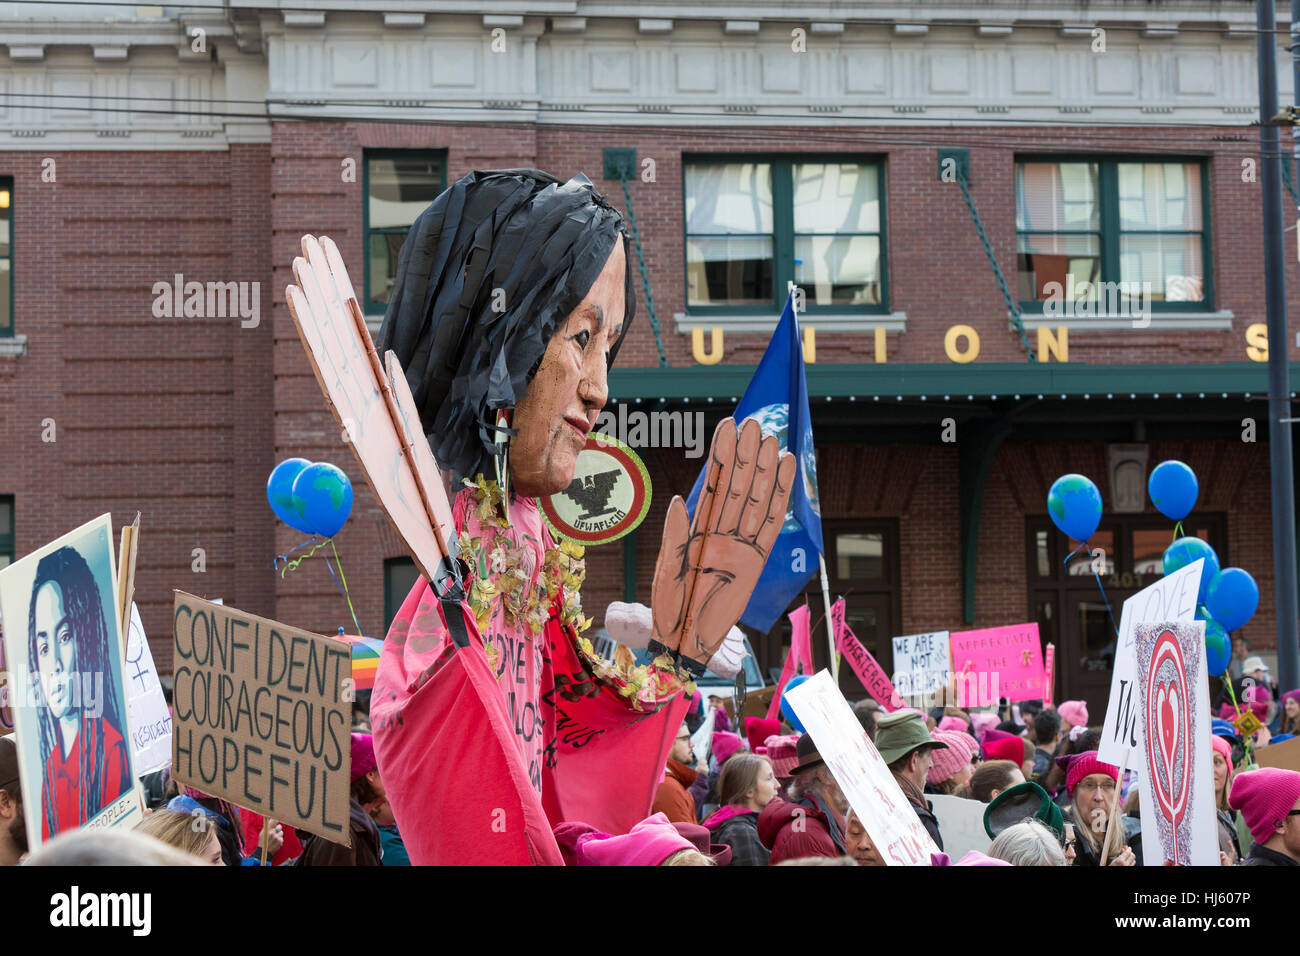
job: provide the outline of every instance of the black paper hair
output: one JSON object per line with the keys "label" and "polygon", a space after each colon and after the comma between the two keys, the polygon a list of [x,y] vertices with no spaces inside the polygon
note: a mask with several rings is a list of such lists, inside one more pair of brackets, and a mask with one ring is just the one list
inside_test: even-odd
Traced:
{"label": "black paper hair", "polygon": [[[492,474],[495,410],[514,407],[523,398],[553,334],[588,294],[621,234],[627,255],[624,336],[636,311],[630,252],[622,216],[580,172],[566,183],[535,168],[470,172],[437,197],[413,224],[400,251],[395,284],[379,336],[380,355],[391,349],[401,362],[435,458],[457,479]],[[611,365],[623,339],[610,350]]]}

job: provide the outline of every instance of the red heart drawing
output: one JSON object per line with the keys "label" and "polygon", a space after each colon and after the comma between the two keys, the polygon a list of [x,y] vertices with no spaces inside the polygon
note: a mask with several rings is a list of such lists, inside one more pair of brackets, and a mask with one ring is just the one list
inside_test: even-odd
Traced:
{"label": "red heart drawing", "polygon": [[1179,742],[1178,719],[1179,700],[1176,685],[1172,680],[1158,684],[1157,695],[1157,715],[1158,743],[1164,776],[1165,792],[1171,794],[1175,791],[1174,776]]}

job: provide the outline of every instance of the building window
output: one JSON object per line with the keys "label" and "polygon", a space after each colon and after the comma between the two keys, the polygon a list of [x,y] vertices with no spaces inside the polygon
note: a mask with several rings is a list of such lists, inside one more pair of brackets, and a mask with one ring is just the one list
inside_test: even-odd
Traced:
{"label": "building window", "polygon": [[870,158],[761,156],[753,158],[691,157],[684,165],[686,303],[693,313],[769,313],[785,304],[787,282],[793,280],[803,288],[808,312],[885,312],[886,282],[882,163]]}
{"label": "building window", "polygon": [[13,322],[12,253],[12,220],[13,182],[12,178],[0,177],[0,336],[12,336],[14,331]]}
{"label": "building window", "polygon": [[366,313],[381,314],[386,310],[395,280],[400,249],[413,222],[445,188],[445,153],[441,151],[397,150],[367,150],[364,157],[365,219],[365,281]]}
{"label": "building window", "polygon": [[1051,297],[1075,304],[1087,302],[1092,314],[1123,312],[1125,297],[1145,295],[1154,311],[1209,310],[1212,297],[1209,268],[1208,181],[1202,161],[1033,158],[1019,161],[1016,167],[1016,213],[1019,297],[1023,309],[1036,310]]}
{"label": "building window", "polygon": [[15,560],[14,510],[14,496],[0,496],[0,569],[7,567]]}
{"label": "building window", "polygon": [[384,560],[384,632],[386,636],[394,618],[419,578],[420,574],[413,560],[408,557],[399,557]]}

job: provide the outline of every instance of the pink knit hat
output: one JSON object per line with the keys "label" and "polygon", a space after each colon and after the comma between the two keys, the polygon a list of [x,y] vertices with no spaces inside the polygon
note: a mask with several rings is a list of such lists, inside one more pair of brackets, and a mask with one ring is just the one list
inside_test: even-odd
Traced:
{"label": "pink knit hat", "polygon": [[797,748],[798,734],[791,735],[774,735],[767,738],[765,742],[768,757],[772,764],[775,776],[780,779],[790,778],[792,769],[798,765]]}
{"label": "pink knit hat", "polygon": [[1276,768],[1262,768],[1242,773],[1234,780],[1229,799],[1230,807],[1240,811],[1256,843],[1265,843],[1272,835],[1276,826],[1284,821],[1300,798],[1300,772]]}
{"label": "pink knit hat", "polygon": [[739,735],[729,732],[715,732],[712,736],[712,753],[719,767],[731,756],[745,747]]}
{"label": "pink knit hat", "polygon": [[1009,760],[1019,766],[1025,762],[1023,742],[1021,738],[1006,732],[994,730],[988,730],[982,738],[982,748],[985,760]]}
{"label": "pink knit hat", "polygon": [[941,731],[966,731],[970,726],[966,721],[959,717],[952,715],[946,715],[938,722],[937,729]]}
{"label": "pink knit hat", "polygon": [[972,760],[972,751],[966,735],[951,731],[938,730],[931,733],[932,738],[947,745],[947,748],[932,748],[931,755],[933,763],[927,777],[928,784],[937,785],[957,773]]}
{"label": "pink knit hat", "polygon": [[975,713],[971,715],[973,733],[976,738],[980,738],[984,733],[997,727],[1000,721],[997,715],[993,713]]}
{"label": "pink knit hat", "polygon": [[351,733],[351,781],[354,782],[377,767],[372,734]]}
{"label": "pink knit hat", "polygon": [[1063,720],[1074,726],[1087,726],[1089,716],[1086,702],[1081,700],[1063,701],[1057,708],[1057,712]]}
{"label": "pink knit hat", "polygon": [[1092,750],[1062,758],[1058,758],[1058,762],[1067,761],[1066,778],[1067,793],[1072,797],[1077,784],[1086,777],[1093,774],[1106,774],[1118,783],[1119,777],[1119,770],[1116,766],[1098,761],[1098,751]]}
{"label": "pink knit hat", "polygon": [[677,831],[664,813],[660,812],[636,824],[628,834],[613,836],[592,833],[581,836],[577,840],[576,855],[580,865],[613,866],[659,866],[670,856],[682,850],[695,849],[694,845]]}
{"label": "pink knit hat", "polygon": [[1212,748],[1222,755],[1227,765],[1227,771],[1228,779],[1231,780],[1233,772],[1232,751],[1231,745],[1226,739],[1216,735],[1211,735],[1211,740]]}
{"label": "pink knit hat", "polygon": [[751,749],[758,745],[762,745],[767,737],[779,734],[781,730],[781,721],[774,719],[770,720],[756,717],[745,717],[744,722],[745,736]]}

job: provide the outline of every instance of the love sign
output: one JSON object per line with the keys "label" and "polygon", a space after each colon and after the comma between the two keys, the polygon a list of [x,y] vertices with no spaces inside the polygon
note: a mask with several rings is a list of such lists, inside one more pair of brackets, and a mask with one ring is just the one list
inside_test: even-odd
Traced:
{"label": "love sign", "polygon": [[1146,865],[1216,865],[1218,847],[1213,798],[1213,774],[1209,743],[1210,717],[1208,694],[1204,678],[1204,621],[1136,624],[1134,637],[1144,752],[1143,773],[1146,781],[1141,793],[1144,833],[1151,833],[1150,821],[1154,821],[1160,849],[1148,838],[1143,842]]}

